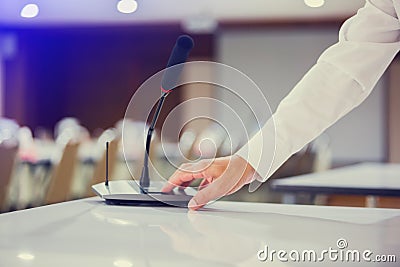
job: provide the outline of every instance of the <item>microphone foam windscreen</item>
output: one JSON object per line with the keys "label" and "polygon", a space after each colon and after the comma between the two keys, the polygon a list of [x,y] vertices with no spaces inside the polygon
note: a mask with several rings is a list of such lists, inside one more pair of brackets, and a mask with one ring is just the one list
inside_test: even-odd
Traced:
{"label": "microphone foam windscreen", "polygon": [[[186,35],[179,36],[173,49],[170,56],[167,66],[167,68],[179,64],[186,62],[188,56],[194,45],[194,41],[190,36]],[[176,85],[183,67],[177,67],[175,68],[166,70],[163,76],[162,87],[164,91],[168,91],[173,89]]]}

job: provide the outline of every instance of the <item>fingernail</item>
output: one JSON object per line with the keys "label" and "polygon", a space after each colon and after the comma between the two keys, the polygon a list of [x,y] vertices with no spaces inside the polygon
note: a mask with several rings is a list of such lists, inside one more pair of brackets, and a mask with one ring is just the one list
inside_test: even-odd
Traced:
{"label": "fingernail", "polygon": [[192,209],[198,206],[198,205],[194,198],[193,198],[189,201],[188,206],[188,208]]}

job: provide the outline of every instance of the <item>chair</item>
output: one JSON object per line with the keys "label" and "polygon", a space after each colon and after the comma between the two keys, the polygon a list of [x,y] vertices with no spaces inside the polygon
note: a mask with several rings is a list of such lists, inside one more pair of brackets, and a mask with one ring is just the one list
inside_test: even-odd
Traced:
{"label": "chair", "polygon": [[7,146],[7,145],[0,144],[0,210],[6,209],[5,204],[7,200],[9,186],[14,168],[18,149],[16,145]]}
{"label": "chair", "polygon": [[57,203],[69,200],[71,185],[74,172],[76,166],[79,143],[73,142],[69,142],[65,147],[59,164],[55,168],[50,180],[49,185],[45,199],[45,204],[50,204]]}

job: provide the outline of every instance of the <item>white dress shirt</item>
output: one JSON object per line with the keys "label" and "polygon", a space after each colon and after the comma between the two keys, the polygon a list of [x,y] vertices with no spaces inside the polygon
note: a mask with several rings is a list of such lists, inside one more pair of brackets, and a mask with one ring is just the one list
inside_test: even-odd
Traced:
{"label": "white dress shirt", "polygon": [[317,62],[286,97],[282,100],[273,116],[249,142],[239,150],[236,154],[247,160],[257,171],[260,176],[256,179],[261,182],[267,179],[293,154],[297,152],[340,118],[357,106],[367,97],[394,57],[400,49],[400,0],[367,0],[365,6],[343,24],[339,33],[339,41],[322,53]]}

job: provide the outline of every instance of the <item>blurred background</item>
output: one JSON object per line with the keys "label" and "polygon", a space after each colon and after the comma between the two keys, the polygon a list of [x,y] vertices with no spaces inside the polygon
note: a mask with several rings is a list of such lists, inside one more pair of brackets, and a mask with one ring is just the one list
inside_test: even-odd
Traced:
{"label": "blurred background", "polygon": [[[323,50],[337,41],[339,26],[365,3],[361,0],[251,0],[247,1],[177,0],[75,0],[63,1],[41,0],[1,0],[0,5],[0,207],[3,212],[92,196],[91,185],[103,181],[105,174],[105,142],[110,141],[110,179],[137,179],[142,164],[144,136],[142,131],[144,122],[131,118],[124,122],[135,141],[131,146],[138,146],[125,162],[121,146],[122,120],[129,101],[139,86],[152,75],[164,68],[176,38],[185,32],[194,38],[195,46],[188,61],[207,60],[227,64],[245,73],[259,86],[274,111],[279,103],[315,62]],[[400,162],[400,126],[397,119],[400,113],[398,82],[400,69],[397,57],[377,85],[371,96],[359,107],[324,133],[321,137],[290,159],[270,180],[367,161],[378,162]],[[167,149],[160,149],[159,134],[155,134],[151,157],[163,167],[167,152],[174,156],[178,145],[189,159],[198,157],[199,140],[209,138],[217,144],[217,156],[227,155],[224,145],[226,137],[219,127],[210,121],[198,120],[190,123],[180,133],[177,140],[172,138]],[[202,90],[176,90],[168,96],[160,121],[178,104],[193,97],[206,96],[228,101],[226,93],[205,85]],[[281,195],[271,191],[267,182],[252,195],[244,189],[226,199],[241,201],[282,202]],[[335,200],[333,195],[323,203],[355,206],[364,205],[363,197],[342,196]],[[186,121],[198,106],[192,106],[177,116],[175,121]],[[168,176],[174,170],[165,165],[162,174]],[[131,164],[132,174],[128,171],[127,164]],[[302,203],[309,203],[305,195]]]}

